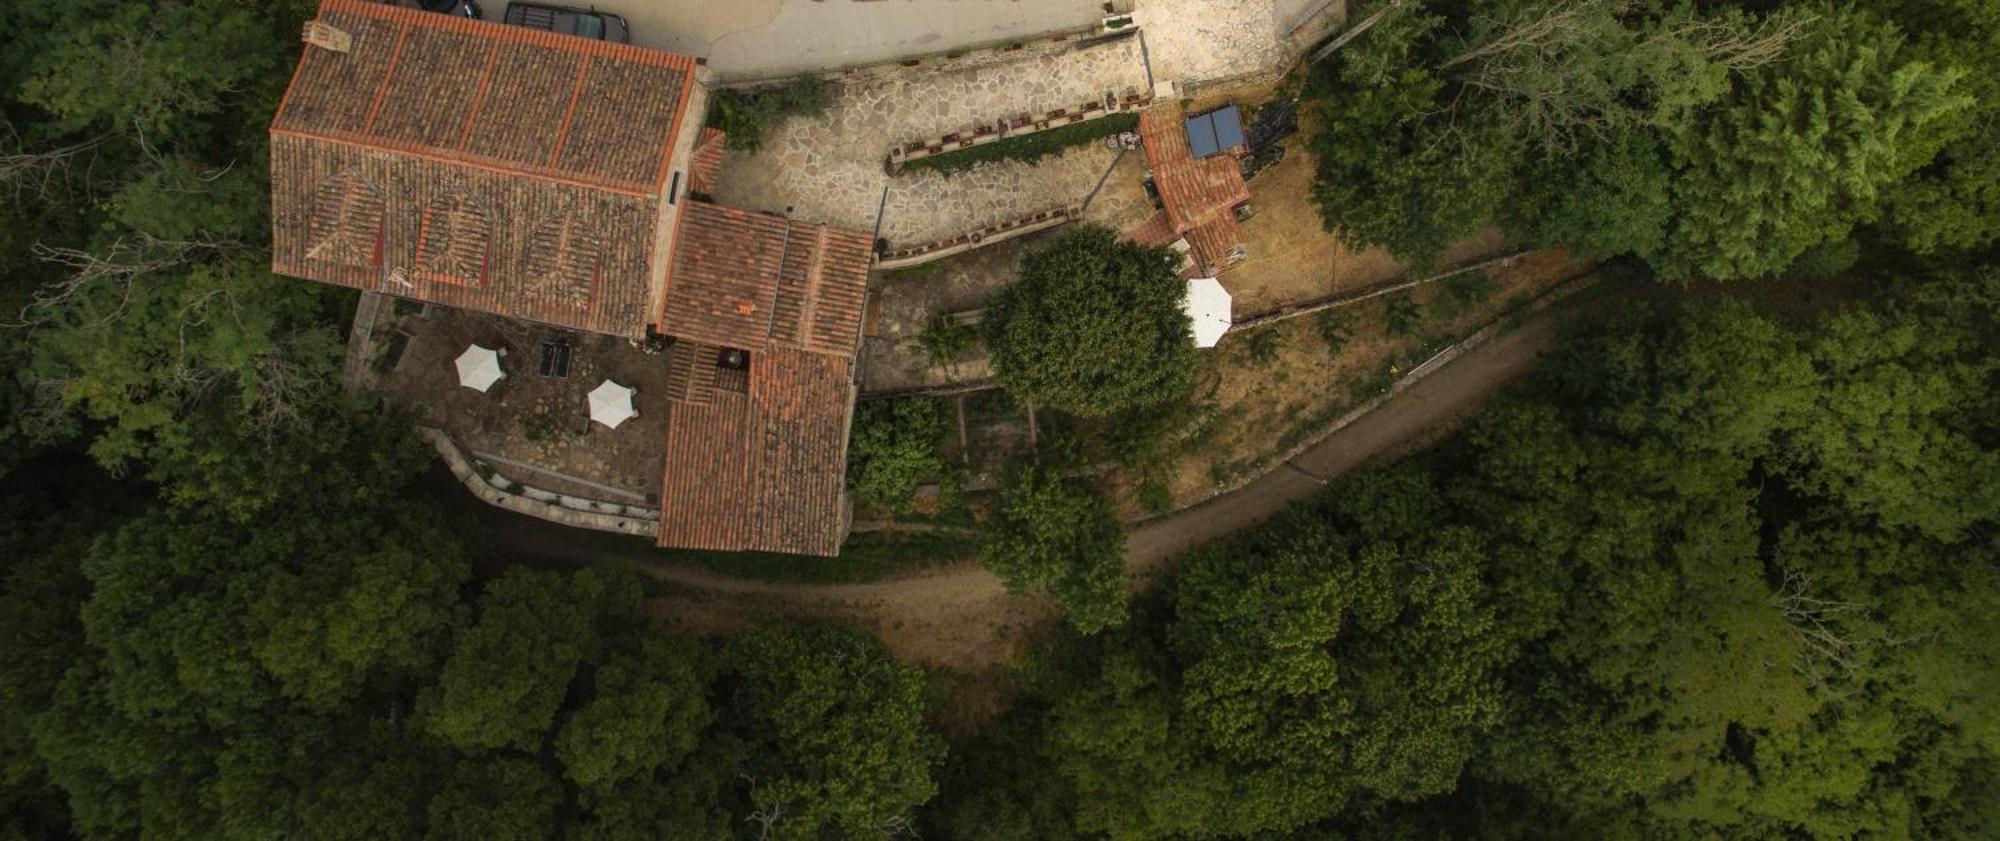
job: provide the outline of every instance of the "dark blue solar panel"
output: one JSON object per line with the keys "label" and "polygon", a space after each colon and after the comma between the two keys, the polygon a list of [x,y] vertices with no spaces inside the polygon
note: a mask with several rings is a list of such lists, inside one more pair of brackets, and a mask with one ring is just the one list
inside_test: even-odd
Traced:
{"label": "dark blue solar panel", "polygon": [[1216,154],[1221,148],[1217,143],[1214,122],[1211,115],[1205,114],[1186,120],[1186,128],[1191,154],[1198,159]]}
{"label": "dark blue solar panel", "polygon": [[1231,105],[1206,115],[1212,120],[1214,139],[1218,150],[1243,145],[1245,141],[1240,112],[1236,106]]}

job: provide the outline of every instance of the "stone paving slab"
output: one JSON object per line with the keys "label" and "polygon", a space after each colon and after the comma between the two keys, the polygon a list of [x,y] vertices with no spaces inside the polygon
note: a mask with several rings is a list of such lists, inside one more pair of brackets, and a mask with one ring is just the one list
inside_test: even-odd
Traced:
{"label": "stone paving slab", "polygon": [[796,119],[768,131],[762,151],[752,154],[730,152],[719,174],[716,199],[723,203],[873,231],[885,185],[888,191],[881,229],[883,236],[898,244],[929,241],[1082,199],[1117,153],[1100,145],[1084,145],[1039,163],[997,162],[949,175],[922,170],[891,178],[883,171],[887,151],[895,143],[959,130],[1018,114],[1061,107],[1105,94],[1145,89],[1145,69],[1136,37],[1105,44],[1030,57],[1019,62],[959,69],[925,70],[838,87],[827,114],[811,120]]}
{"label": "stone paving slab", "polygon": [[1159,81],[1197,82],[1229,78],[1270,71],[1290,58],[1288,50],[1324,33],[1332,22],[1344,19],[1346,2],[1338,2],[1324,9],[1314,21],[1293,34],[1289,30],[1321,6],[1313,0],[1139,0],[1133,16],[1144,32],[1154,74]]}

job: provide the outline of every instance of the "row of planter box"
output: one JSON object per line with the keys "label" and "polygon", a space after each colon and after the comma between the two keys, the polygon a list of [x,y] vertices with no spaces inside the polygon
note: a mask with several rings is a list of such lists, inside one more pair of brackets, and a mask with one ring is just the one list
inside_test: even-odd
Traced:
{"label": "row of planter box", "polygon": [[1129,91],[1123,96],[1108,92],[1100,99],[1083,103],[1074,108],[1065,107],[1042,113],[1027,113],[1004,119],[995,124],[950,133],[937,137],[903,143],[891,148],[887,160],[887,168],[893,175],[906,163],[998,141],[1005,138],[1022,136],[1120,113],[1137,112],[1152,102],[1151,94]]}
{"label": "row of planter box", "polygon": [[886,270],[898,269],[921,264],[1036,231],[1073,221],[1081,216],[1081,208],[1077,204],[1040,211],[1009,221],[986,226],[978,230],[945,239],[904,248],[885,250],[878,259],[876,268]]}

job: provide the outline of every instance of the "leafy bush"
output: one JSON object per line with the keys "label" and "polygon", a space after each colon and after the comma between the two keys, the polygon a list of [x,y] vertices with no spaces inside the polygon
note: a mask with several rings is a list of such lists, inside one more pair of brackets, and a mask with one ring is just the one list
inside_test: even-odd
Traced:
{"label": "leafy bush", "polygon": [[1413,333],[1422,319],[1422,308],[1411,294],[1401,293],[1390,296],[1384,302],[1384,324],[1386,332],[1392,337],[1404,337]]}
{"label": "leafy bush", "polygon": [[1434,305],[1440,318],[1457,318],[1489,302],[1498,287],[1498,283],[1483,272],[1475,271],[1462,276],[1439,281],[1440,289]]}
{"label": "leafy bush", "polygon": [[924,396],[866,401],[857,408],[849,451],[847,482],[851,490],[865,502],[898,514],[910,512],[918,485],[927,478],[938,476],[946,471],[939,449],[947,433],[945,417],[938,401]]}
{"label": "leafy bush", "polygon": [[1138,488],[1138,500],[1143,508],[1153,514],[1162,514],[1171,511],[1173,502],[1171,492],[1164,480],[1156,476],[1145,478]]}
{"label": "leafy bush", "polygon": [[565,429],[561,419],[553,413],[546,411],[541,411],[523,417],[521,421],[522,433],[529,441],[539,443],[551,441],[564,437]]}
{"label": "leafy bush", "polygon": [[904,171],[933,170],[946,173],[961,171],[989,161],[1016,160],[1031,163],[1107,136],[1136,130],[1138,117],[1135,113],[1117,113],[1095,119],[1024,135],[1011,136],[989,143],[908,161],[903,167]]}
{"label": "leafy bush", "polygon": [[743,151],[756,151],[761,147],[764,131],[786,119],[797,116],[817,116],[824,113],[831,100],[830,90],[823,80],[815,76],[800,76],[780,87],[748,92],[724,91],[711,101],[707,124],[726,133],[726,148]]}
{"label": "leafy bush", "polygon": [[928,359],[935,365],[945,365],[956,361],[975,348],[979,338],[977,330],[970,326],[945,317],[940,317],[918,337]]}
{"label": "leafy bush", "polygon": [[1282,348],[1283,342],[1283,335],[1275,329],[1250,330],[1243,338],[1243,349],[1251,363],[1260,367],[1267,365],[1275,361]]}
{"label": "leafy bush", "polygon": [[1327,349],[1329,357],[1337,359],[1342,353],[1352,337],[1354,325],[1352,315],[1345,310],[1330,309],[1320,313],[1317,318],[1318,332]]}

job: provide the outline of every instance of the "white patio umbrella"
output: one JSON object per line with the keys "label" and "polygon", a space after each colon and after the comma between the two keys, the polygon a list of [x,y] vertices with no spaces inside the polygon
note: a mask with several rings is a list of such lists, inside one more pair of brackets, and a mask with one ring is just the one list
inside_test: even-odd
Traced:
{"label": "white patio umbrella", "polygon": [[1232,299],[1230,293],[1214,277],[1202,277],[1189,280],[1182,306],[1193,322],[1193,333],[1196,346],[1200,348],[1210,348],[1216,345],[1232,324]]}
{"label": "white patio umbrella", "polygon": [[460,385],[485,393],[494,383],[505,377],[499,354],[496,350],[473,344],[457,358],[455,363]]}
{"label": "white patio umbrella", "polygon": [[627,420],[638,415],[632,403],[634,390],[607,379],[589,393],[590,415],[592,420],[614,429]]}

